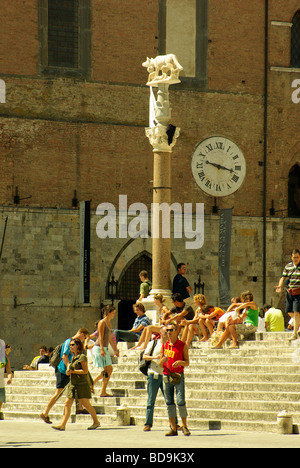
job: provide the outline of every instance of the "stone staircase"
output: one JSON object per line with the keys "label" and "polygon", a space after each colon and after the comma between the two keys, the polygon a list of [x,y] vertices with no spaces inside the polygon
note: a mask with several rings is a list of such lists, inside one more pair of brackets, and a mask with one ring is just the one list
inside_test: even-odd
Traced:
{"label": "stone staircase", "polygon": [[[256,333],[254,341],[239,342],[240,349],[212,350],[210,343],[193,343],[190,352],[190,365],[185,372],[187,406],[189,415],[188,424],[190,428],[204,430],[221,428],[227,430],[256,431],[277,432],[277,414],[285,410],[293,415],[294,431],[297,432],[300,421],[300,340],[288,342],[289,333]],[[127,351],[126,355],[117,359],[108,390],[115,395],[112,399],[98,397],[101,383],[97,384],[92,402],[103,425],[115,425],[121,423],[117,416],[122,408],[128,408],[131,424],[144,425],[147,398],[146,379],[137,369],[138,353]],[[39,416],[55,389],[55,379],[53,369],[44,367],[38,371],[16,371],[13,383],[7,390],[7,402],[3,408],[5,419],[27,419],[38,420]],[[166,409],[163,397],[159,394],[156,402],[154,426],[168,428]],[[51,411],[51,420],[56,423],[61,419],[65,397],[62,397]],[[72,421],[90,422],[90,415],[75,415],[75,404]],[[97,375],[97,371],[91,370],[93,376]]]}

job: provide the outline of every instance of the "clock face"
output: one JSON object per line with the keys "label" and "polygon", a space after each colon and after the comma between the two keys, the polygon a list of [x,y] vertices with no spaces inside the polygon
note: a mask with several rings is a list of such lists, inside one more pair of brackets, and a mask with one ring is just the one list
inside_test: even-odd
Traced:
{"label": "clock face", "polygon": [[246,163],[242,152],[235,143],[226,138],[217,136],[208,138],[201,142],[196,148],[192,157],[192,172],[197,185],[206,193],[215,197],[220,197],[230,195],[240,188],[244,180],[246,172]]}

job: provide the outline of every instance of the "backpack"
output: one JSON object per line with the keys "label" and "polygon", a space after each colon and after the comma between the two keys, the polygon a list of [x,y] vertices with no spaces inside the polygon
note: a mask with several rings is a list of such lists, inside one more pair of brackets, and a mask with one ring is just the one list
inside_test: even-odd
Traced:
{"label": "backpack", "polygon": [[62,358],[60,357],[63,344],[59,344],[61,345],[56,346],[49,361],[49,365],[55,368],[58,366]]}
{"label": "backpack", "polygon": [[148,297],[152,289],[152,283],[148,280],[145,281],[145,282],[149,287],[148,296],[146,297]]}

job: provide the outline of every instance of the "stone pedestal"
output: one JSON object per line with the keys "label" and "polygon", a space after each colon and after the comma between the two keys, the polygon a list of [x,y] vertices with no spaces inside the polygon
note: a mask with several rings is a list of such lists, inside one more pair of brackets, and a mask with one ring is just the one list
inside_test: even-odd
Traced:
{"label": "stone pedestal", "polygon": [[292,415],[285,412],[284,412],[277,414],[277,419],[278,433],[283,434],[292,434],[293,432],[293,420]]}
{"label": "stone pedestal", "polygon": [[130,412],[129,408],[123,406],[117,409],[117,425],[120,426],[129,426],[130,424]]}

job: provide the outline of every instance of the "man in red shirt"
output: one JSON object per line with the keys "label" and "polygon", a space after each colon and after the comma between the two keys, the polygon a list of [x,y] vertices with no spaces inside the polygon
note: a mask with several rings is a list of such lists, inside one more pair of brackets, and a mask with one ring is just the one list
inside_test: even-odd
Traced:
{"label": "man in red shirt", "polygon": [[[166,326],[166,330],[169,338],[162,348],[160,364],[163,368],[163,373],[164,391],[168,414],[171,429],[165,436],[178,436],[177,427],[175,422],[176,412],[176,407],[174,398],[174,394],[176,391],[176,398],[179,414],[182,420],[182,430],[185,436],[189,436],[190,432],[187,427],[187,412],[185,398],[184,367],[189,366],[189,359],[188,348],[185,343],[178,339],[178,326],[176,322],[172,322]],[[174,372],[181,374],[181,380],[179,384],[175,385],[170,382],[170,374]]]}

